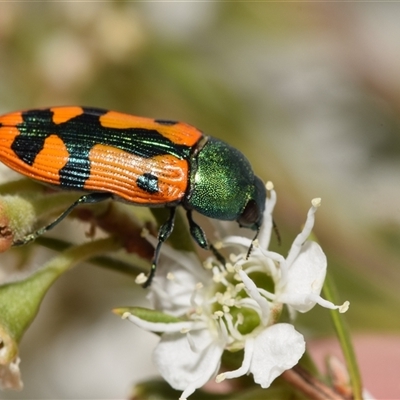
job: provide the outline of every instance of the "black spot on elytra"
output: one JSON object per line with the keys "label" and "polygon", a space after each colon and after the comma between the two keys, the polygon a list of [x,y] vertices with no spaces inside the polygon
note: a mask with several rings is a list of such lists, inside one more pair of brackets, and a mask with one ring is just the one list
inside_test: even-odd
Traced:
{"label": "black spot on elytra", "polygon": [[19,124],[16,126],[20,133],[14,140],[11,146],[11,148],[18,157],[28,165],[33,165],[36,157],[43,148],[46,138],[55,133],[53,128],[54,124],[52,120],[52,112],[48,109],[38,112],[34,110],[27,111],[22,113],[23,123]]}
{"label": "black spot on elytra", "polygon": [[136,182],[138,187],[143,190],[151,194],[153,194],[159,192],[158,182],[158,178],[154,175],[150,173],[144,173],[144,174],[138,177]]}
{"label": "black spot on elytra", "polygon": [[159,124],[162,125],[170,126],[178,124],[178,121],[162,119],[155,119],[154,121]]}

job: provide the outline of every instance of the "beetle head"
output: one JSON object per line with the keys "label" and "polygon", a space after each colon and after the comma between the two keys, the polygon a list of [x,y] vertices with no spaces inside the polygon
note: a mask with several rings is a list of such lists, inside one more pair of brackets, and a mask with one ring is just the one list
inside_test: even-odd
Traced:
{"label": "beetle head", "polygon": [[221,220],[236,220],[240,226],[256,230],[260,227],[265,206],[266,192],[265,186],[259,178],[255,176],[250,164],[246,158],[240,151],[217,139],[208,137],[203,147],[196,153],[191,162],[191,168],[190,189],[184,205],[187,209],[193,209],[208,217]]}
{"label": "beetle head", "polygon": [[253,186],[248,188],[249,192],[249,198],[244,208],[237,219],[238,224],[242,227],[249,228],[253,230],[257,230],[260,228],[262,221],[265,207],[266,195],[266,188],[261,179],[256,176],[254,176]]}

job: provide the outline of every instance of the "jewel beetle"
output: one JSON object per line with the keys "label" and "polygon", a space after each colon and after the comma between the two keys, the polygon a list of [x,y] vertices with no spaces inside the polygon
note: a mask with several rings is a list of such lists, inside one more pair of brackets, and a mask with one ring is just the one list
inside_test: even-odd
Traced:
{"label": "jewel beetle", "polygon": [[200,247],[218,252],[208,243],[202,228],[192,219],[192,210],[208,217],[221,220],[236,220],[240,226],[258,231],[262,222],[266,193],[265,185],[254,173],[249,162],[241,152],[222,141],[204,134],[196,128],[183,122],[147,118],[96,108],[70,106],[28,110],[10,113],[0,116],[0,161],[17,172],[36,180],[63,189],[77,190],[86,192],[52,223],[18,241],[14,245],[26,244],[53,227],[80,204],[98,202],[111,199],[149,207],[166,207],[171,211],[168,220],[160,227],[151,269],[144,286],[148,286],[155,273],[161,245],[173,231],[176,206],[181,205],[186,211],[191,235]]}

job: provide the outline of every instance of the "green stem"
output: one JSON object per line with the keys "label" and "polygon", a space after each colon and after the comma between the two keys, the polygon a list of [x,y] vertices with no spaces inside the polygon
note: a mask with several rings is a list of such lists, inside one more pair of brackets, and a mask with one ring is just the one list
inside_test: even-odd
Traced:
{"label": "green stem", "polygon": [[59,277],[78,263],[82,261],[108,251],[114,251],[120,248],[120,243],[113,238],[107,238],[86,243],[82,245],[69,248],[52,259],[45,264],[38,270],[24,280],[11,282],[0,286],[0,326],[5,337],[6,333],[10,338],[1,339],[0,343],[10,343],[10,347],[15,348],[15,343],[19,342],[23,334],[35,317],[39,309],[41,303],[48,290]]}
{"label": "green stem", "polygon": [[[351,382],[353,397],[354,400],[363,400],[362,391],[362,383],[357,361],[351,339],[349,329],[343,315],[336,310],[331,310],[330,313],[340,343],[347,367]],[[337,292],[332,276],[328,273],[325,282],[323,290],[325,298],[335,304],[339,304]]]}
{"label": "green stem", "polygon": [[[148,273],[148,267],[147,269],[143,267],[122,261],[111,257],[105,256],[98,256],[87,259],[87,262],[100,267],[126,274],[134,278],[136,278],[139,273]],[[64,251],[73,246],[72,244],[63,240],[58,239],[49,237],[40,237],[36,239],[35,243],[45,247],[49,249],[54,250],[59,252]]]}

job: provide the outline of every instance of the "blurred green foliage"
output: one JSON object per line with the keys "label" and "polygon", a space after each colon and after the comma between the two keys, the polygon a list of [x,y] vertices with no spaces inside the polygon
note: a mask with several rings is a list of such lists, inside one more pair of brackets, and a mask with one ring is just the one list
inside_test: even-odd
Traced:
{"label": "blurred green foliage", "polygon": [[[272,246],[283,254],[301,225],[310,200],[317,195],[323,197],[322,208],[317,214],[316,235],[328,256],[329,269],[336,282],[342,300],[349,300],[351,305],[346,317],[354,332],[379,331],[400,332],[399,245],[400,219],[394,205],[398,200],[386,203],[392,194],[388,179],[388,191],[371,199],[370,177],[385,166],[389,157],[396,162],[400,147],[397,105],[352,71],[338,61],[334,42],[336,14],[329,14],[329,10],[306,3],[283,3],[223,2],[185,3],[115,2],[4,2],[0,4],[0,112],[45,106],[76,104],[101,107],[152,117],[183,120],[241,149],[249,157],[261,179],[273,181],[278,193],[276,219],[283,241],[282,247]],[[312,312],[299,316],[299,324],[315,335],[333,334],[328,313],[317,306]],[[334,122],[339,135],[333,139],[328,128]],[[354,153],[345,152],[354,148],[362,155],[354,159]],[[331,167],[323,163],[332,158]],[[374,204],[376,197],[383,203]]]}

